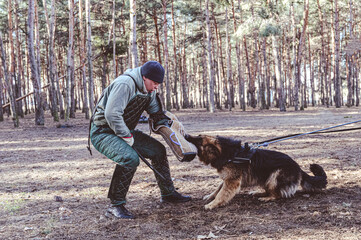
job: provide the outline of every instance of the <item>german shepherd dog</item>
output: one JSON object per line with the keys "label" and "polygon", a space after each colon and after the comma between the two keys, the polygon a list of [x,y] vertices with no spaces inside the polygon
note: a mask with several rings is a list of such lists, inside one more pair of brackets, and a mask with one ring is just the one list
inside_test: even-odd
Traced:
{"label": "german shepherd dog", "polygon": [[197,147],[199,160],[205,164],[216,168],[220,177],[223,181],[218,188],[218,189],[203,198],[208,201],[214,200],[205,205],[205,209],[212,209],[226,204],[237,194],[241,187],[247,187],[258,186],[264,189],[265,192],[253,192],[262,201],[268,201],[283,198],[292,198],[300,186],[304,192],[317,192],[326,187],[327,183],[327,177],[325,172],[322,167],[316,164],[310,164],[310,170],[315,176],[309,175],[301,169],[299,165],[289,156],[280,152],[261,149],[254,149],[247,147],[241,145],[241,141],[219,136],[215,137],[205,135],[193,136],[186,134],[185,139],[192,143]]}

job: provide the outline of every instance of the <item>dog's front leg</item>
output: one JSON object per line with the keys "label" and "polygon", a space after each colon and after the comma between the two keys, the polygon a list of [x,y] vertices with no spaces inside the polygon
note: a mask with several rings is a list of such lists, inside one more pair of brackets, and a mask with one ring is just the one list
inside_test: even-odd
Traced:
{"label": "dog's front leg", "polygon": [[210,194],[204,196],[203,199],[203,200],[210,201],[208,200],[213,200],[219,192],[221,189],[223,185],[223,180],[221,183],[215,191]]}
{"label": "dog's front leg", "polygon": [[225,179],[223,183],[220,190],[213,201],[206,205],[205,204],[205,209],[208,210],[227,204],[235,195],[239,190],[240,186],[240,180],[238,179],[231,179],[233,180]]}

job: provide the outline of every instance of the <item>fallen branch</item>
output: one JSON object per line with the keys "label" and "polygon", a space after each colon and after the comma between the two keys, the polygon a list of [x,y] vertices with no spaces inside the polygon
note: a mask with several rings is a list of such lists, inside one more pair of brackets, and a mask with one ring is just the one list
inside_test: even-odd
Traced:
{"label": "fallen branch", "polygon": [[[34,94],[34,90],[33,92],[27,94],[16,99],[15,101],[17,102],[33,94]],[[83,64],[74,70],[75,71],[79,70],[80,69],[84,66],[86,62],[83,63]],[[102,55],[102,53],[99,53],[99,54],[92,58],[92,60],[94,60],[98,58],[98,57]],[[2,106],[2,108],[6,108],[6,107],[10,106],[10,103],[6,103],[6,104]],[[48,84],[44,86],[43,85],[42,89],[45,88],[49,87],[51,85],[49,84]],[[58,80],[59,80],[66,77],[68,75],[66,75],[59,77]],[[121,57],[125,57],[125,55],[121,55],[123,56],[119,56]]]}
{"label": "fallen branch", "polygon": [[[16,99],[14,100],[17,102],[33,94],[34,94],[34,90],[33,92],[27,94]],[[6,107],[10,106],[10,103],[8,103],[4,105],[3,104],[2,108],[6,108]],[[42,89],[46,88],[50,86],[50,84],[48,84],[44,86],[43,85]]]}

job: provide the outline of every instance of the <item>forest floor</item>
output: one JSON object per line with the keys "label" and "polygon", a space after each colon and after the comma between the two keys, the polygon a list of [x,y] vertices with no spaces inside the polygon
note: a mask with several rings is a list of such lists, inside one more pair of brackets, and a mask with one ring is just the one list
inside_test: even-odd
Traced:
{"label": "forest floor", "polygon": [[[20,120],[20,127],[15,130],[10,117],[0,124],[0,239],[203,239],[361,239],[361,157],[360,131],[354,131],[305,136],[272,144],[267,149],[281,151],[291,156],[307,173],[310,163],[318,163],[324,168],[328,176],[328,188],[319,194],[297,194],[294,198],[264,203],[242,191],[227,205],[210,211],[204,210],[203,196],[213,191],[220,182],[216,171],[209,166],[202,165],[197,158],[190,163],[180,163],[167,146],[173,180],[179,192],[192,196],[193,201],[182,204],[160,204],[160,194],[152,172],[142,161],[138,168],[127,196],[127,207],[137,218],[133,220],[120,220],[105,217],[104,213],[109,203],[106,196],[114,167],[114,163],[100,154],[93,148],[93,157],[87,150],[88,121],[83,118],[83,114],[77,113],[76,118],[66,122],[73,127],[58,128],[47,114],[45,126],[35,126],[33,113]],[[174,112],[183,123],[187,132],[191,134],[204,134],[236,137],[246,142],[257,142],[284,135],[306,132],[361,119],[361,108],[344,108],[338,109],[332,108],[308,108],[304,111],[295,112],[291,108],[283,114],[276,109],[264,111],[218,111],[213,114],[197,109]],[[139,124],[138,128],[149,133],[148,124]],[[151,135],[165,143],[159,135]],[[359,127],[361,123],[358,123],[347,127]]]}

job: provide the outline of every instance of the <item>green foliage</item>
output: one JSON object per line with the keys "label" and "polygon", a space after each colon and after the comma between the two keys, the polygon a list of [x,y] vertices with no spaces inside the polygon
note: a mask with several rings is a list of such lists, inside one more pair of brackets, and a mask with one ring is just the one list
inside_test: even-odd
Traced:
{"label": "green foliage", "polygon": [[265,21],[261,23],[260,30],[260,36],[264,37],[268,37],[274,35],[279,35],[281,31],[279,26],[277,26],[273,23],[271,22]]}

